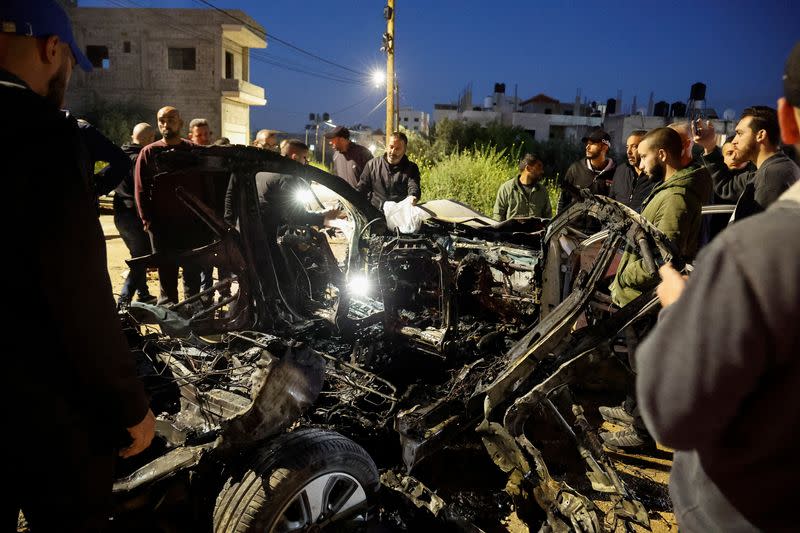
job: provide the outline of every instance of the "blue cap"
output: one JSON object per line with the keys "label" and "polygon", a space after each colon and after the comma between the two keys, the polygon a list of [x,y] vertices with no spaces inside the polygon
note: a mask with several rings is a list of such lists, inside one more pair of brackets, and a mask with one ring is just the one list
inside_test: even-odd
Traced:
{"label": "blue cap", "polygon": [[69,45],[77,63],[84,71],[88,72],[92,70],[92,65],[76,44],[72,31],[70,20],[63,8],[53,0],[3,0],[0,4],[0,32],[33,37],[48,37],[56,34],[61,40]]}

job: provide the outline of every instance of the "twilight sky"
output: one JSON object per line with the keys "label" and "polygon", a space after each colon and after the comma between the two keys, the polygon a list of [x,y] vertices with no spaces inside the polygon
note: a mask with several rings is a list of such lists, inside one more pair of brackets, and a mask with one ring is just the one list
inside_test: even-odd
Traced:
{"label": "twilight sky", "polygon": [[[660,2],[503,0],[498,2],[466,0],[396,0],[396,66],[402,105],[432,113],[434,103],[453,103],[466,85],[471,84],[476,106],[492,91],[495,82],[505,82],[507,93],[513,95],[515,84],[522,99],[542,93],[571,103],[580,87],[584,97],[602,102],[622,91],[625,112],[636,95],[639,107],[645,106],[652,90],[656,100],[687,100],[690,85],[698,80],[707,84],[707,103],[719,112],[732,107],[737,113],[750,104],[774,105],[781,92],[781,75],[788,52],[800,36],[800,0],[665,0]],[[268,106],[251,108],[251,129],[268,128],[301,133],[311,112],[329,112],[336,124],[363,123],[383,128],[385,107],[376,107],[385,95],[385,88],[374,88],[367,74],[385,66],[385,56],[379,49],[385,26],[381,0],[287,0],[276,2],[257,0],[209,0],[222,9],[242,9],[267,30],[268,47],[251,55],[251,81],[265,88]],[[78,0],[81,7],[207,7],[197,0]],[[293,50],[275,39],[280,39],[353,71],[333,66]]]}

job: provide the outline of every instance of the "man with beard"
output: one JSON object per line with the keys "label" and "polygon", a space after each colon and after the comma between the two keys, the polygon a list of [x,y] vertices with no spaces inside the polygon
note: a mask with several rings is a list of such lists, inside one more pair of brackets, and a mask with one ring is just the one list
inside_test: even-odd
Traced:
{"label": "man with beard", "polygon": [[[597,129],[584,139],[585,145],[585,158],[573,163],[565,173],[563,181],[581,189],[589,189],[593,194],[608,195],[610,186],[614,173],[615,164],[612,159],[607,157],[608,152],[611,146],[611,138],[604,130]],[[558,204],[557,212],[560,213],[575,201],[570,192],[562,188]]]}
{"label": "man with beard", "polygon": [[519,163],[520,174],[502,184],[499,188],[493,210],[493,219],[503,221],[517,217],[527,217],[552,218],[552,209],[547,188],[539,182],[544,172],[543,163],[534,154],[526,154]]}
{"label": "man with beard", "polygon": [[[75,43],[67,14],[54,0],[6,0],[0,4],[0,112],[15,125],[0,132],[0,148],[7,190],[4,212],[8,251],[13,254],[15,270],[13,283],[7,284],[6,294],[15,305],[7,320],[6,327],[15,333],[7,338],[6,382],[4,391],[7,403],[5,445],[8,458],[3,476],[5,529],[14,530],[20,508],[34,531],[96,531],[108,526],[114,458],[122,436],[128,435],[128,445],[119,454],[127,458],[144,450],[153,438],[155,421],[117,317],[107,269],[104,241],[94,206],[90,175],[84,163],[88,154],[76,126],[60,110],[74,64],[91,71],[91,65]],[[42,131],[59,140],[55,143],[41,143]],[[36,201],[36,216],[31,217],[30,200]]]}
{"label": "man with beard", "polygon": [[351,141],[349,129],[339,126],[324,135],[335,151],[332,163],[332,172],[354,188],[356,188],[360,177],[367,162],[374,158],[372,154],[367,148]]}
{"label": "man with beard", "polygon": [[[659,183],[643,203],[642,216],[668,237],[684,258],[690,259],[695,255],[698,245],[697,239],[701,223],[701,208],[705,200],[711,193],[711,182],[707,179],[705,170],[695,165],[683,166],[681,160],[683,145],[680,135],[670,128],[659,128],[649,132],[638,145],[641,169]],[[626,252],[623,256],[614,281],[611,286],[612,301],[621,308],[634,299],[657,278],[657,274],[647,272],[641,259],[631,252]]]}
{"label": "man with beard", "polygon": [[[183,122],[179,112],[175,107],[167,106],[160,109],[157,114],[158,126],[163,138],[144,147],[141,151],[136,163],[134,176],[136,200],[144,229],[149,233],[153,252],[165,255],[174,255],[207,243],[206,230],[186,205],[177,198],[175,191],[178,185],[182,186],[189,192],[201,198],[205,196],[201,180],[186,179],[180,183],[171,183],[165,186],[158,186],[155,176],[159,173],[156,155],[167,150],[190,150],[196,145],[179,137]],[[178,263],[161,262],[158,268],[160,287],[159,305],[178,302]],[[199,293],[199,267],[193,264],[183,263],[184,296],[188,298]]]}
{"label": "man with beard", "polygon": [[421,195],[420,180],[420,173],[417,165],[409,160],[406,154],[408,138],[403,132],[394,132],[390,137],[386,152],[383,157],[371,159],[366,165],[361,175],[356,189],[363,194],[368,195],[372,205],[381,211],[386,201],[399,202],[410,196],[415,204]]}
{"label": "man with beard", "polygon": [[713,126],[709,125],[701,134],[696,137],[696,142],[704,148],[703,158],[714,179],[714,190],[717,196],[726,201],[735,201],[737,205],[733,218],[738,221],[749,215],[763,211],[794,183],[800,180],[800,168],[779,149],[780,133],[776,110],[766,106],[755,106],[744,110],[735,130],[736,134],[732,142],[738,161],[749,161],[755,164],[756,168],[754,172],[735,174],[724,163],[723,156],[716,144]]}
{"label": "man with beard", "polygon": [[[642,216],[671,240],[681,257],[687,260],[692,259],[697,251],[702,219],[701,209],[705,199],[711,195],[712,185],[704,168],[694,165],[685,166],[681,163],[684,144],[680,136],[673,128],[659,128],[649,132],[638,145],[641,169],[659,183],[643,203]],[[622,307],[634,300],[646,289],[654,287],[659,273],[647,271],[643,260],[635,253],[628,250],[623,255],[610,289],[613,303]],[[638,448],[652,442],[634,405],[627,405],[627,409],[602,407],[600,411],[607,420],[622,418],[631,425],[620,431],[600,433],[603,443],[612,449],[627,448]],[[634,324],[625,331],[631,366],[635,372],[634,355],[643,330],[648,324]],[[625,417],[615,417],[615,410],[625,411]]]}
{"label": "man with beard", "polygon": [[[130,157],[129,171],[114,191],[113,209],[115,225],[132,258],[140,257],[149,254],[151,250],[149,238],[143,227],[138,211],[135,199],[135,190],[133,172],[139,154],[143,147],[153,142],[155,133],[153,127],[147,123],[139,123],[134,127],[131,138],[131,142],[122,146],[122,151]],[[118,302],[120,308],[128,307],[135,293],[137,293],[139,302],[151,303],[155,301],[154,297],[150,295],[147,284],[146,267],[135,264],[131,267],[121,290]]]}
{"label": "man with beard", "polygon": [[639,167],[640,159],[638,152],[638,145],[647,132],[643,130],[634,130],[627,139],[626,146],[627,164],[617,166],[614,175],[610,190],[609,197],[618,201],[638,212],[640,211],[644,200],[656,185],[656,181],[652,179]]}

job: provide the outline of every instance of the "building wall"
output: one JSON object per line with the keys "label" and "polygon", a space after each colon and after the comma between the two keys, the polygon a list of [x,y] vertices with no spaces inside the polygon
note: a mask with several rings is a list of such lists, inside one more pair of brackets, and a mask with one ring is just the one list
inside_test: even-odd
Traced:
{"label": "building wall", "polygon": [[222,98],[221,106],[222,136],[228,137],[232,144],[249,144],[249,106],[226,98]]}
{"label": "building wall", "polygon": [[[231,22],[228,17],[205,9],[164,9],[70,8],[77,43],[85,50],[87,45],[108,46],[108,68],[96,68],[90,74],[76,68],[66,98],[67,105],[77,117],[92,109],[98,100],[110,103],[129,104],[143,109],[141,120],[155,125],[157,110],[168,104],[179,110],[184,121],[183,136],[187,134],[188,123],[193,118],[203,117],[209,121],[214,138],[227,136],[245,144],[249,141],[249,106],[222,97],[221,81],[225,74],[225,50],[234,54],[234,78],[247,79],[247,56],[250,50],[223,36],[222,24]],[[195,48],[195,70],[169,69],[168,48]]]}
{"label": "building wall", "polygon": [[426,135],[429,133],[430,119],[430,115],[426,113],[410,108],[401,108],[399,111],[399,115],[400,125],[412,131],[417,131]]}

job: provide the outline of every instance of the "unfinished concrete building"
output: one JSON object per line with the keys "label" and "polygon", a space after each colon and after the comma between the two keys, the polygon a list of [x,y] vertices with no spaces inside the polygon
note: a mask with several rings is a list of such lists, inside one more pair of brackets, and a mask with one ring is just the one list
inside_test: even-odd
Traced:
{"label": "unfinished concrete building", "polygon": [[93,72],[88,73],[75,69],[66,100],[67,107],[78,117],[102,105],[124,105],[142,109],[142,119],[154,125],[156,112],[162,106],[171,105],[179,109],[187,127],[191,118],[202,117],[208,119],[215,138],[222,136],[227,137],[235,144],[247,144],[250,139],[250,106],[262,106],[266,104],[264,89],[250,82],[250,48],[267,48],[264,28],[241,11],[231,10],[228,14],[208,9],[106,8],[70,7],[69,11],[77,40],[94,66]]}

